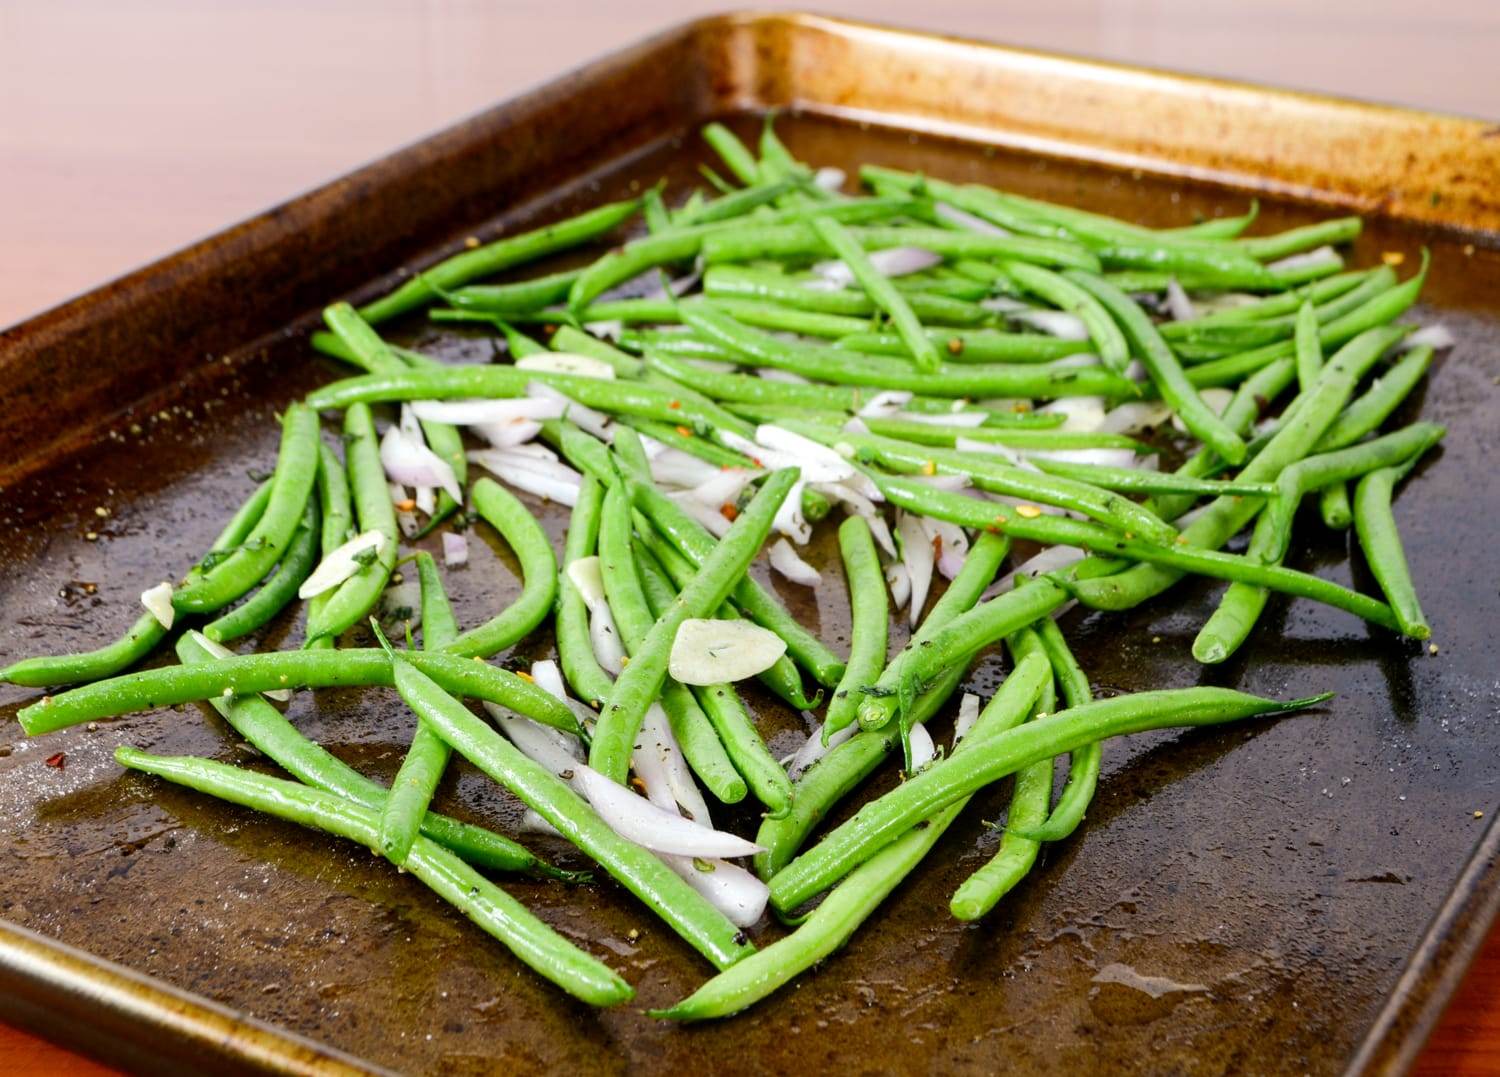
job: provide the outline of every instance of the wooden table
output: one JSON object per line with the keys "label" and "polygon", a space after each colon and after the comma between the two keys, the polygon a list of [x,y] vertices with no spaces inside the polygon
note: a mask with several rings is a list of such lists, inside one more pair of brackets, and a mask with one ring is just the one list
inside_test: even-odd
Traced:
{"label": "wooden table", "polygon": [[[513,93],[677,20],[726,6],[701,0],[442,2],[414,0],[336,0],[298,4],[243,0],[75,0],[66,4],[0,5],[0,326],[17,321]],[[819,1],[819,10],[1023,45],[1496,118],[1500,97],[1493,56],[1500,54],[1500,7],[1491,0],[1442,0],[1415,7],[1407,0],[1067,0],[1006,4],[991,0]],[[1500,935],[1491,940],[1424,1056],[1422,1073],[1500,1072]],[[112,1072],[0,1024],[0,1073]]]}

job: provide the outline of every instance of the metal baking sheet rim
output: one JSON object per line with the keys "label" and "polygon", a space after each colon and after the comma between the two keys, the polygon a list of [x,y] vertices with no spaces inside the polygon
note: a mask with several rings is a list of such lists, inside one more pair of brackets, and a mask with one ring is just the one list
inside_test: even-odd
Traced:
{"label": "metal baking sheet rim", "polygon": [[[1500,230],[1500,189],[1484,180],[1500,174],[1500,129],[1480,121],[1088,60],[804,14],[744,13],[693,21],[628,48],[636,57],[686,43],[723,69],[683,120],[694,121],[727,111],[793,107],[841,118],[1068,158],[1344,205],[1356,210],[1492,237]],[[122,1066],[150,1066],[153,1072],[199,1072],[210,1063],[221,1071],[320,1075],[385,1073],[385,1069],[0,919],[0,992],[5,1019]],[[1500,914],[1500,827],[1490,823],[1442,907],[1427,926],[1390,995],[1348,1065],[1348,1074],[1402,1073],[1413,1063]],[[291,228],[285,212],[334,187],[360,183],[379,161],[3,332],[0,339],[26,335],[45,319],[55,330],[111,292],[115,310],[177,263],[208,252],[223,260],[222,241],[233,235],[254,255],[253,237]],[[884,79],[888,100],[859,103],[842,72],[856,57],[865,63],[942,63],[944,82],[967,77],[1005,106],[984,116],[956,116],[954,95],[923,96],[921,79]],[[1339,142],[1340,171],[1322,173],[1308,143],[1270,137],[1278,124],[1283,136],[1316,127],[1325,156]],[[581,85],[616,57],[603,58],[534,90],[509,105]],[[1228,156],[1211,142],[1239,121],[1250,126],[1239,144],[1262,149],[1259,157]],[[1114,95],[1106,127],[1098,123],[1100,90]],[[1202,110],[1201,123],[1183,123],[1184,107]],[[411,147],[459,134],[462,123]],[[1171,122],[1153,131],[1151,116]]]}

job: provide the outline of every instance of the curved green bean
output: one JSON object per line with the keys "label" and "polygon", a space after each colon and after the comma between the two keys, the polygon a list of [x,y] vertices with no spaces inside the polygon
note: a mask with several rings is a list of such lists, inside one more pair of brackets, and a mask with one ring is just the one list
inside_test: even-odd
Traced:
{"label": "curved green bean", "polygon": [[597,709],[612,689],[613,679],[597,662],[591,641],[586,604],[567,572],[567,565],[593,555],[597,542],[599,519],[604,493],[602,484],[592,475],[584,474],[570,518],[563,556],[564,569],[560,577],[557,597],[555,633],[560,666],[568,683],[578,697]]}
{"label": "curved green bean", "polygon": [[1007,264],[1004,268],[1011,278],[1025,290],[1058,308],[1073,314],[1083,322],[1099,356],[1107,367],[1122,375],[1130,359],[1130,346],[1111,312],[1092,294],[1064,276],[1046,269],[1017,262]]}
{"label": "curved green bean", "polygon": [[[325,557],[351,537],[354,519],[347,477],[344,467],[326,444],[320,443],[317,482],[321,520],[320,555]],[[336,592],[329,590],[314,596],[308,600],[305,610],[306,621],[309,626],[322,616],[321,611]],[[313,637],[307,632],[310,649],[327,649],[332,647],[334,641],[329,636]]]}
{"label": "curved green bean", "polygon": [[326,602],[310,609],[307,633],[309,645],[321,637],[336,638],[353,625],[363,619],[378,600],[388,581],[398,556],[399,536],[394,509],[380,459],[372,416],[368,407],[357,402],[345,412],[344,435],[346,465],[353,504],[361,531],[378,531],[384,541],[374,560],[361,568],[331,591]]}
{"label": "curved green bean", "polygon": [[995,735],[974,745],[970,752],[940,760],[885,795],[870,802],[811,849],[792,861],[769,881],[771,904],[780,911],[789,911],[838,880],[924,818],[995,781],[1041,759],[1054,757],[1093,741],[1161,728],[1220,724],[1259,715],[1296,711],[1326,700],[1331,694],[1287,702],[1266,699],[1227,689],[1202,687],[1146,692],[1095,701]]}
{"label": "curved green bean", "polygon": [[320,539],[320,512],[318,499],[309,497],[302,521],[289,544],[277,570],[249,600],[206,625],[203,630],[205,636],[217,642],[224,643],[255,631],[279,613],[296,595],[297,589],[310,573],[319,559]]}
{"label": "curved green bean", "polygon": [[[962,364],[1015,363],[1042,363],[1088,352],[1088,343],[1033,333],[1016,333],[993,329],[950,329],[934,328],[925,331],[928,340],[940,348],[950,362]],[[869,355],[912,356],[907,342],[898,335],[881,332],[860,332],[841,337],[835,344],[835,348]]]}
{"label": "curved green bean", "polygon": [[1402,466],[1383,468],[1367,475],[1356,485],[1353,503],[1354,523],[1359,542],[1371,570],[1394,611],[1403,633],[1414,638],[1427,638],[1432,633],[1421,608],[1391,507],[1393,487],[1416,464],[1414,459]]}
{"label": "curved green bean", "polygon": [[[1059,841],[1069,836],[1082,821],[1095,792],[1102,763],[1102,742],[1095,741],[1072,752],[1067,783],[1044,823],[1024,835],[1043,842]],[[1057,623],[1049,616],[1038,619],[1035,625],[1066,707],[1079,707],[1092,701],[1093,697],[1088,678],[1072,653]]]}
{"label": "curved green bean", "polygon": [[558,590],[557,563],[550,541],[538,521],[513,494],[488,478],[482,478],[474,484],[471,494],[476,511],[502,535],[520,561],[524,584],[520,596],[507,608],[483,624],[464,632],[444,646],[443,650],[468,657],[488,657],[511,646],[531,633],[551,611]]}
{"label": "curved green bean", "polygon": [[810,222],[817,236],[834,256],[845,264],[862,290],[888,317],[910,352],[918,370],[933,373],[941,365],[937,349],[926,335],[923,326],[903,295],[871,262],[863,247],[846,228],[833,219],[819,218]]}
{"label": "curved green bean", "polygon": [[[948,258],[1004,259],[1098,271],[1099,259],[1077,244],[1022,236],[1003,236],[954,231],[933,227],[892,227],[870,226],[851,228],[852,238],[866,251],[905,247],[918,247]],[[702,242],[702,257],[707,266],[764,259],[812,258],[822,256],[827,250],[810,223],[768,223],[764,225],[755,224],[715,232]],[[847,222],[848,214],[834,214]]]}
{"label": "curved green bean", "polygon": [[[304,784],[334,793],[375,810],[381,810],[389,791],[365,777],[304,735],[275,707],[257,693],[210,697],[207,701],[241,737]],[[429,811],[421,820],[422,833],[477,866],[492,870],[527,872],[576,881],[580,876],[552,867],[515,842],[495,832]],[[179,637],[175,647],[183,665],[201,665],[219,660],[189,633]]]}
{"label": "curved green bean", "polygon": [[436,288],[449,289],[596,239],[611,231],[633,215],[639,207],[638,199],[605,204],[568,219],[527,232],[504,238],[452,256],[427,269],[385,296],[359,308],[360,315],[368,322],[376,324],[426,303],[436,296]]}
{"label": "curved green bean", "polygon": [[195,579],[188,580],[173,593],[173,607],[182,612],[204,613],[214,611],[249,591],[282,556],[302,520],[316,474],[318,451],[318,419],[315,411],[301,404],[289,405],[283,418],[281,443],[269,498],[260,518],[241,544]]}
{"label": "curved green bean", "polygon": [[[599,1006],[617,1005],[633,997],[633,988],[611,969],[573,945],[455,855],[429,839],[418,838],[404,867],[539,974],[580,1000]],[[208,760],[191,757],[160,757],[122,745],[114,754],[120,765],[154,775],[240,805],[369,846],[375,844],[378,829],[376,811],[330,793]]]}
{"label": "curved green bean", "polygon": [[[756,300],[823,314],[866,317],[878,313],[881,308],[867,295],[857,291],[816,288],[780,272],[746,266],[727,265],[708,268],[702,282],[704,294],[716,300]],[[953,326],[973,325],[991,320],[992,314],[977,304],[940,294],[902,289],[898,280],[887,281],[903,292],[903,298],[916,316],[931,323]]]}

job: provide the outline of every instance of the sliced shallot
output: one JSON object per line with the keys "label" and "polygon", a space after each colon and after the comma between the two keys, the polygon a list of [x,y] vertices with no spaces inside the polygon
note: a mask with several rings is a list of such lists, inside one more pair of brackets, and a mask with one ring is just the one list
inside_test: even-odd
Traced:
{"label": "sliced shallot", "polygon": [[821,582],[821,576],[815,569],[800,557],[790,543],[784,538],[776,541],[769,549],[769,560],[773,569],[792,582],[811,587],[817,587]]}
{"label": "sliced shallot", "polygon": [[320,594],[337,586],[358,572],[370,561],[365,552],[373,550],[373,557],[379,557],[388,539],[378,530],[369,530],[358,535],[331,551],[322,560],[298,588],[298,597],[304,600]]}
{"label": "sliced shallot", "polygon": [[173,589],[171,583],[165,581],[142,592],[140,598],[142,604],[165,630],[173,626],[175,613],[172,601]]}
{"label": "sliced shallot", "polygon": [[646,848],[659,852],[689,857],[724,858],[750,855],[761,851],[761,847],[734,834],[710,829],[658,806],[583,764],[578,764],[575,773],[580,790],[594,809],[617,834]]}

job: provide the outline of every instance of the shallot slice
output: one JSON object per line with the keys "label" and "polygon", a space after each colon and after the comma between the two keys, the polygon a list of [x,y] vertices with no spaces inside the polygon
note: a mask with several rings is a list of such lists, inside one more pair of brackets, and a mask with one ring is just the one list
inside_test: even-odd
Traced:
{"label": "shallot slice", "polygon": [[373,557],[379,558],[388,540],[384,534],[377,530],[369,530],[358,535],[328,553],[298,588],[298,597],[305,600],[336,587],[362,569],[372,559],[363,557],[367,551],[374,550]]}

